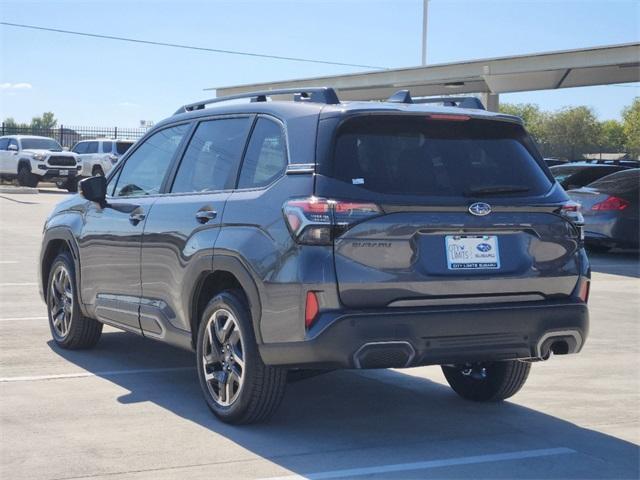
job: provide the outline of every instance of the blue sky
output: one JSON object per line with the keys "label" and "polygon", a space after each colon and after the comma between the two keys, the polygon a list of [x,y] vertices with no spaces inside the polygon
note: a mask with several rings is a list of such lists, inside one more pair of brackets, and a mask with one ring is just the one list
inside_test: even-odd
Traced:
{"label": "blue sky", "polygon": [[[0,18],[4,21],[224,49],[390,67],[414,66],[420,63],[420,45],[422,0],[264,1],[96,1],[86,0],[12,1],[0,0]],[[11,116],[22,122],[45,111],[53,111],[65,125],[137,126],[141,119],[158,121],[170,115],[179,105],[212,96],[202,88],[275,80],[355,72],[363,68],[292,62],[201,52],[86,38],[0,26],[0,118]],[[427,63],[436,63],[639,41],[640,37],[640,0],[430,0]],[[532,102],[551,110],[573,105],[590,105],[602,119],[619,118],[620,110],[640,93],[640,84],[620,86],[605,86],[501,95],[502,102]]]}

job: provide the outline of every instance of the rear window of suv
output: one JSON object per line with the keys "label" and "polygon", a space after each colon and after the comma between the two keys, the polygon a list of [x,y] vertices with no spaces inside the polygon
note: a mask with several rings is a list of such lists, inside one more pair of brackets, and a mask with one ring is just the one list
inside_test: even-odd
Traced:
{"label": "rear window of suv", "polygon": [[331,171],[325,173],[334,178],[360,188],[381,194],[450,197],[461,197],[507,195],[538,195],[546,193],[553,183],[531,153],[532,143],[522,126],[501,121],[479,120],[461,116],[461,120],[431,119],[426,116],[367,115],[350,118],[341,124],[337,134]]}

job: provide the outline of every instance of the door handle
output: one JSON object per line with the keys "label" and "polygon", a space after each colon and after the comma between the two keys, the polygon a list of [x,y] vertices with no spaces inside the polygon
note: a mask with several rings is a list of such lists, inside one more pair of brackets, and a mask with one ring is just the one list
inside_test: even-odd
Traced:
{"label": "door handle", "polygon": [[130,214],[129,219],[129,220],[134,226],[145,219],[146,215],[142,212],[138,211]]}
{"label": "door handle", "polygon": [[213,210],[201,210],[197,212],[195,216],[197,221],[203,224],[208,222],[211,220],[216,218],[217,214],[217,212]]}

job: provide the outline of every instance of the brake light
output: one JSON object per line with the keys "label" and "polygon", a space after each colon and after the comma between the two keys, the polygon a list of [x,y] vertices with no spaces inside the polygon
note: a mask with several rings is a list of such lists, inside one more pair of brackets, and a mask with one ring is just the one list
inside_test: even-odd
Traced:
{"label": "brake light", "polygon": [[447,114],[430,114],[429,116],[428,114],[428,119],[433,120],[456,121],[465,121],[470,120],[471,117],[465,115]]}
{"label": "brake light", "polygon": [[597,211],[612,211],[616,210],[619,211],[623,210],[629,206],[629,202],[621,198],[614,196],[610,196],[603,201],[593,205],[590,209]]}
{"label": "brake light", "polygon": [[316,293],[312,291],[308,291],[306,296],[305,315],[305,325],[308,330],[313,324],[319,312],[319,306],[317,297]]}
{"label": "brake light", "polygon": [[584,233],[583,229],[584,225],[584,218],[581,211],[582,207],[580,203],[573,201],[567,201],[560,209],[560,215],[568,220],[576,227],[580,240],[584,240]]}
{"label": "brake light", "polygon": [[355,224],[361,221],[383,213],[379,206],[373,203],[344,201],[313,197],[303,199],[294,199],[286,202],[283,207],[285,218],[292,234],[299,243],[322,245],[330,244],[332,240]]}

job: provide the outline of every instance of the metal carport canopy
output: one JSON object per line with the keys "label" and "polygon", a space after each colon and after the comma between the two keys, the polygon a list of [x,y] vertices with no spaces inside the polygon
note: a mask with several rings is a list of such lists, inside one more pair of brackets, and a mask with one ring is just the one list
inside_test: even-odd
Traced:
{"label": "metal carport canopy", "polygon": [[409,89],[414,97],[468,93],[498,94],[502,93],[612,84],[640,81],[640,43],[622,44],[553,52],[549,52],[425,66],[291,80],[214,88],[217,97],[254,91],[297,87],[328,86],[335,88],[341,100],[384,100],[399,89]]}

